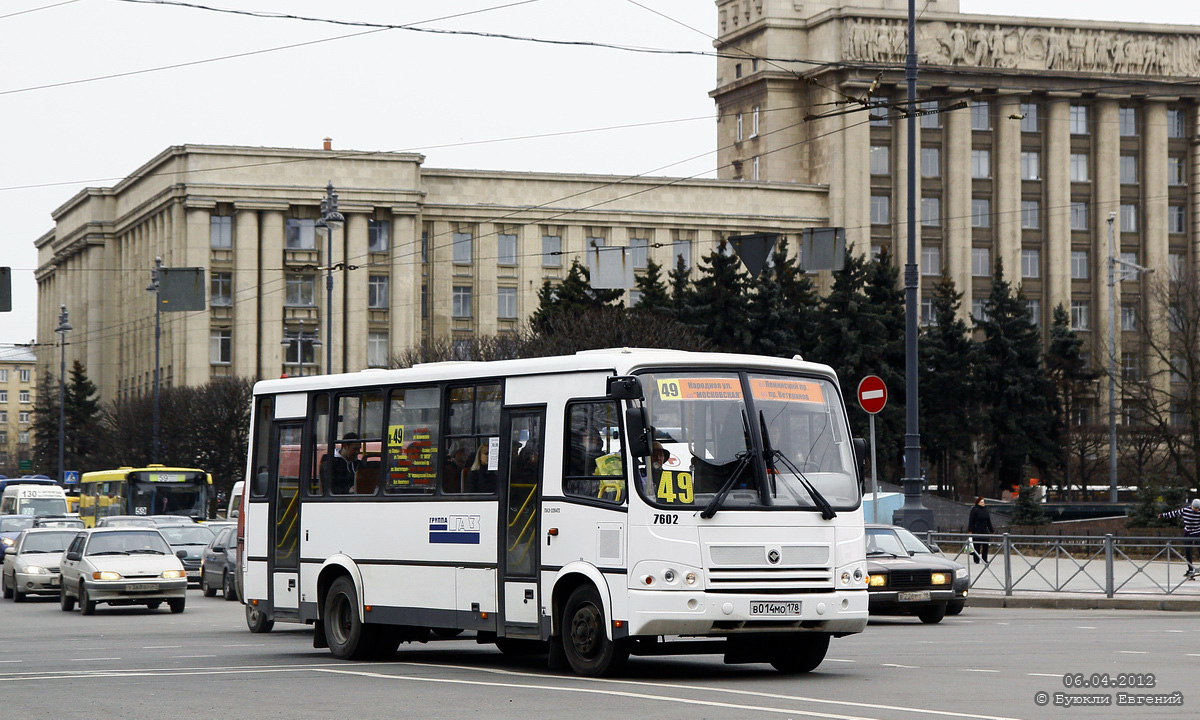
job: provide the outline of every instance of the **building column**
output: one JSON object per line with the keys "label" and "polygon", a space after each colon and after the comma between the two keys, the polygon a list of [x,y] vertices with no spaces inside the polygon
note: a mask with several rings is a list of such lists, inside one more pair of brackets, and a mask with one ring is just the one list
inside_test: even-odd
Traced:
{"label": "building column", "polygon": [[973,292],[971,271],[972,225],[971,219],[973,188],[971,169],[972,132],[970,108],[945,113],[944,145],[944,190],[945,222],[943,238],[943,265],[958,290],[963,294],[959,316],[970,325]]}
{"label": "building column", "polygon": [[281,344],[283,337],[283,308],[286,297],[284,265],[285,224],[284,210],[260,210],[259,224],[258,285],[257,301],[260,321],[258,327],[258,376],[265,379],[278,378],[283,370],[284,349]]}
{"label": "building column", "polygon": [[452,227],[450,223],[441,220],[430,222],[433,231],[428,239],[429,275],[427,282],[428,292],[428,318],[431,338],[449,338],[453,327],[452,308],[453,278],[452,249]]}
{"label": "building column", "polygon": [[993,171],[995,211],[995,259],[1003,265],[1005,278],[1015,285],[1021,282],[1021,195],[1022,189],[1020,173],[1021,135],[1021,121],[1010,116],[1020,115],[1020,96],[1007,94],[1001,96],[997,101],[996,141],[993,147]]}
{"label": "building column", "polygon": [[1071,249],[1069,160],[1070,148],[1069,119],[1069,100],[1053,96],[1047,104],[1046,122],[1044,127],[1046,155],[1044,187],[1045,191],[1044,234],[1046,251],[1045,274],[1046,295],[1051,309],[1061,304],[1069,314],[1071,307],[1070,253]]}
{"label": "building column", "polygon": [[420,343],[420,297],[421,275],[420,248],[420,225],[413,210],[394,208],[392,218],[392,234],[389,255],[390,267],[389,310],[389,356],[415,346]]}
{"label": "building column", "polygon": [[[1091,272],[1094,303],[1091,319],[1094,337],[1102,339],[1106,365],[1115,364],[1117,374],[1121,372],[1123,337],[1121,322],[1121,283],[1109,288],[1108,220],[1110,213],[1116,213],[1113,223],[1113,251],[1119,259],[1121,250],[1120,211],[1120,161],[1119,104],[1114,100],[1100,100],[1095,106],[1096,118],[1090,179],[1092,183],[1095,226],[1089,251],[1092,262]],[[1116,333],[1113,339],[1114,359],[1108,360],[1110,316]],[[1101,383],[1101,399],[1107,408],[1108,396],[1108,383]],[[1118,390],[1117,406],[1122,405]]]}
{"label": "building column", "polygon": [[249,340],[260,337],[262,330],[259,316],[260,290],[258,285],[259,221],[258,213],[252,209],[236,206],[234,213],[233,241],[234,267],[232,274],[232,288],[233,296],[231,338],[233,370],[235,376],[244,378],[261,379],[268,376],[261,375],[258,363],[258,349]]}
{"label": "building column", "polygon": [[[858,114],[843,116],[842,122],[841,163],[834,162],[835,175],[841,175],[841,181],[836,185],[831,184],[830,211],[832,225],[846,228],[847,251],[852,248],[855,253],[869,257],[871,248],[870,191],[870,126]],[[703,254],[698,246],[692,264],[694,268]],[[840,203],[835,201],[835,188],[840,189]],[[893,209],[893,216],[899,214]]]}
{"label": "building column", "polygon": [[[369,264],[368,241],[368,216],[362,212],[346,213],[346,221],[344,225],[344,255],[346,266],[339,272],[334,272],[335,288],[334,315],[335,337],[341,335],[344,350],[339,364],[336,344],[334,364],[342,371],[356,371],[367,367],[367,341],[370,312],[368,308],[368,294],[369,278],[372,270]],[[354,271],[348,266],[359,266]],[[342,292],[338,292],[339,280]]]}
{"label": "building column", "polygon": [[[1141,184],[1141,196],[1143,227],[1139,228],[1145,255],[1139,260],[1144,266],[1157,269],[1156,273],[1141,276],[1140,282],[1142,301],[1147,309],[1148,329],[1153,345],[1165,349],[1170,341],[1169,318],[1166,308],[1157,307],[1153,300],[1152,284],[1163,284],[1169,265],[1168,215],[1169,209],[1167,168],[1168,148],[1166,104],[1162,102],[1150,101],[1144,104],[1143,149],[1145,175]],[[1169,391],[1170,375],[1165,360],[1152,353],[1144,353],[1148,377],[1154,378],[1155,390],[1163,395]]]}
{"label": "building column", "polygon": [[479,223],[476,240],[474,298],[475,304],[475,321],[473,325],[476,336],[495,335],[498,330],[497,311],[498,313],[497,282],[498,269],[497,264],[497,237],[501,224]]}
{"label": "building column", "polygon": [[[212,372],[208,349],[211,329],[211,313],[207,301],[208,288],[204,287],[205,302],[203,310],[180,313],[182,337],[177,339],[181,344],[173,374],[173,382],[178,385],[197,386],[205,384],[211,380]],[[174,227],[175,233],[163,233],[179,251],[177,259],[185,267],[203,267],[206,286],[211,268],[210,232],[212,208],[206,207],[188,207],[186,211],[186,224],[182,227]]]}

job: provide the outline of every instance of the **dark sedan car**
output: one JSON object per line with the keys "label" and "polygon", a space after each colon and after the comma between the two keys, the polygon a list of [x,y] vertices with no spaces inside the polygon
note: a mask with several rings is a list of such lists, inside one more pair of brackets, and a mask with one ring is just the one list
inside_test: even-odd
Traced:
{"label": "dark sedan car", "polygon": [[180,557],[186,571],[189,585],[200,585],[201,564],[204,550],[214,538],[214,532],[206,526],[193,523],[174,525],[159,525],[157,528],[166,539],[176,553],[183,550],[186,554]]}
{"label": "dark sedan car", "polygon": [[960,601],[965,595],[965,584],[959,594],[955,590],[956,580],[967,579],[967,570],[962,565],[931,553],[920,553],[908,548],[898,532],[907,532],[900,528],[882,525],[868,525],[866,530],[869,583],[870,612],[880,614],[915,614],[925,623],[938,623],[944,618],[950,603]]}
{"label": "dark sedan car", "polygon": [[959,563],[949,560],[940,554],[939,550],[932,548],[915,535],[906,529],[893,526],[894,529],[905,547],[914,557],[919,556],[934,557],[952,562],[956,567],[953,586],[955,598],[947,603],[946,615],[959,615],[964,608],[970,584],[970,578],[968,569]]}
{"label": "dark sedan car", "polygon": [[220,589],[226,600],[237,600],[235,577],[237,563],[236,526],[218,528],[216,535],[204,551],[201,563],[200,579],[201,587],[206,597],[214,597]]}

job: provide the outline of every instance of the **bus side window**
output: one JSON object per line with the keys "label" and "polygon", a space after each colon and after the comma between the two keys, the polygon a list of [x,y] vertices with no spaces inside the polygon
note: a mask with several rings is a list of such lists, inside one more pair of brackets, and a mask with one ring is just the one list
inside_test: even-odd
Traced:
{"label": "bus side window", "polygon": [[613,402],[584,402],[569,404],[567,411],[566,446],[565,450],[566,466],[563,478],[563,493],[569,496],[620,503],[624,498],[624,482],[625,470],[622,444],[613,429],[619,427],[617,404]]}
{"label": "bus side window", "polygon": [[254,463],[255,471],[250,481],[250,496],[255,497],[266,497],[269,481],[268,472],[270,452],[270,436],[274,415],[274,408],[273,397],[264,397],[259,400],[256,415],[256,425],[254,435]]}

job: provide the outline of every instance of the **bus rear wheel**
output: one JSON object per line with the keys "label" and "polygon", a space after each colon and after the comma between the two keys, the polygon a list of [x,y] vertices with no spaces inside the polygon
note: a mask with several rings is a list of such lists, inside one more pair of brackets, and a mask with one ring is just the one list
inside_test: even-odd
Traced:
{"label": "bus rear wheel", "polygon": [[583,585],[573,590],[565,603],[561,626],[561,637],[564,653],[572,670],[580,675],[595,677],[609,676],[617,672],[624,666],[629,654],[628,644],[621,640],[614,641],[607,636],[607,624],[599,594],[591,585]]}
{"label": "bus rear wheel", "polygon": [[339,659],[357,660],[370,659],[384,659],[394,654],[401,640],[400,628],[392,626],[364,623],[360,620],[357,593],[352,580],[343,576],[334,581],[326,598],[322,620],[331,653]]}
{"label": "bus rear wheel", "polygon": [[247,603],[245,607],[246,622],[249,630],[253,633],[268,633],[273,629],[274,621],[254,605]]}

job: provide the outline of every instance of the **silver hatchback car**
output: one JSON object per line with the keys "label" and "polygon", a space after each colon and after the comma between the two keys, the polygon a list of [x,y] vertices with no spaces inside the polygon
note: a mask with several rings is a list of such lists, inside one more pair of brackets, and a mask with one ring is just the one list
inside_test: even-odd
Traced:
{"label": "silver hatchback car", "polygon": [[5,554],[0,579],[3,597],[12,599],[16,602],[22,602],[30,594],[58,594],[60,585],[59,561],[64,550],[76,535],[78,531],[52,528],[32,528],[24,531],[18,536],[12,549]]}
{"label": "silver hatchback car", "polygon": [[98,603],[116,605],[145,605],[154,610],[165,600],[174,614],[184,612],[188,579],[181,561],[158,529],[141,527],[94,528],[78,533],[62,556],[60,564],[61,575],[60,602],[62,611],[72,611],[77,599],[83,615],[92,615]]}

